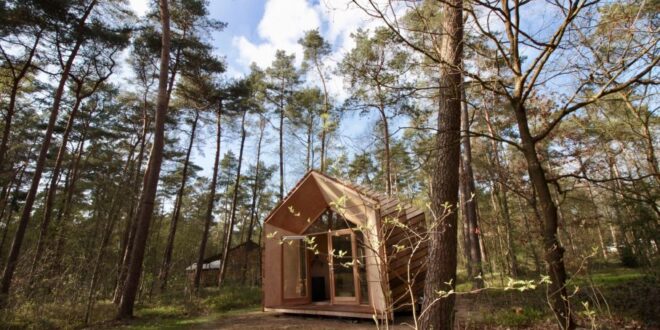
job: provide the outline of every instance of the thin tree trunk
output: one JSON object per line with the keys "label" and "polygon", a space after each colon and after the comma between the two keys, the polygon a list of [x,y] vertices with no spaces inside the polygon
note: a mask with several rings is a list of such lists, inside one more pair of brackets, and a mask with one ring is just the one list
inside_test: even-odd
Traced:
{"label": "thin tree trunk", "polygon": [[469,249],[471,272],[471,280],[474,288],[482,288],[484,284],[482,277],[482,258],[480,248],[480,230],[478,225],[477,212],[477,202],[475,194],[475,190],[474,177],[472,168],[471,145],[469,133],[470,127],[464,84],[461,84],[461,94],[462,98],[461,115],[461,129],[463,134],[461,138],[462,150],[461,164],[462,168],[461,189],[464,197],[463,206],[463,212],[468,228],[469,242],[470,244]]}
{"label": "thin tree trunk", "polygon": [[209,198],[205,215],[205,219],[204,232],[200,244],[194,279],[194,287],[198,293],[200,289],[201,276],[203,269],[203,264],[208,237],[208,236],[213,219],[213,213],[217,184],[217,180],[220,156],[221,148],[221,139],[222,133],[221,128],[222,120],[222,99],[219,102],[219,108],[217,114],[216,151],[214,161],[213,172],[211,182],[209,189]]}
{"label": "thin tree trunk", "polygon": [[236,178],[234,186],[231,209],[230,213],[230,217],[225,235],[224,246],[223,246],[221,263],[219,272],[218,281],[219,288],[223,285],[225,276],[228,253],[231,246],[232,236],[235,220],[238,196],[240,185],[241,172],[244,144],[246,138],[245,121],[247,110],[243,111],[241,123],[241,138]]}
{"label": "thin tree trunk", "polygon": [[139,209],[137,220],[138,224],[131,253],[131,258],[118,312],[117,318],[121,319],[132,318],[133,310],[142,271],[142,265],[154,204],[163,156],[165,123],[169,101],[167,92],[170,40],[170,24],[168,0],[160,0],[160,17],[162,28],[162,40],[158,96],[156,109],[154,141],[149,159],[149,163],[144,177]]}
{"label": "thin tree trunk", "polygon": [[83,32],[86,21],[97,2],[93,0],[86,9],[76,28],[77,38],[74,46],[64,66],[63,71],[54,96],[54,100],[46,130],[39,155],[36,163],[32,181],[17,228],[0,284],[0,307],[4,308],[7,302],[12,280],[27,227],[36,197],[51,141],[53,132],[59,112],[65,86],[75,59],[81,46],[85,40]]}
{"label": "thin tree trunk", "polygon": [[452,329],[453,321],[455,296],[450,294],[438,297],[438,291],[451,291],[456,283],[457,249],[457,218],[455,206],[458,200],[460,148],[461,91],[462,77],[460,69],[463,55],[463,35],[462,0],[448,0],[440,5],[444,19],[442,23],[443,38],[440,47],[440,64],[438,126],[432,184],[433,194],[431,198],[432,208],[437,219],[433,219],[427,269],[427,274],[425,280],[423,310],[420,321],[422,329]]}
{"label": "thin tree trunk", "polygon": [[307,145],[306,166],[306,170],[308,171],[312,169],[313,167],[313,144],[312,140],[313,128],[313,117],[310,113],[310,118],[307,129]]}
{"label": "thin tree trunk", "polygon": [[321,117],[322,122],[321,141],[321,160],[320,172],[325,173],[327,166],[326,162],[327,146],[327,121],[329,114],[330,110],[329,101],[329,94],[327,90],[327,86],[325,78],[322,72],[320,64],[317,58],[313,59],[321,81],[324,93],[324,111]]}
{"label": "thin tree trunk", "polygon": [[59,180],[61,167],[67,148],[69,136],[73,127],[74,121],[77,115],[82,99],[81,91],[83,87],[83,83],[78,83],[75,92],[76,99],[73,107],[69,115],[65,129],[62,135],[62,140],[52,172],[50,183],[47,190],[46,198],[44,204],[43,218],[41,223],[40,230],[35,253],[28,277],[30,283],[33,279],[34,273],[38,264],[41,260],[48,230],[52,216],[53,204]]}
{"label": "thin tree trunk", "polygon": [[[466,271],[468,279],[472,279],[474,275],[472,272],[473,268],[471,265],[471,261],[470,248],[471,244],[470,242],[471,236],[469,233],[469,225],[467,220],[464,214],[465,212],[464,207],[461,209],[461,213],[463,216],[459,219],[463,219],[462,227],[463,249],[462,249],[466,263]],[[463,183],[465,175],[464,174],[464,168],[462,164],[462,158],[459,167],[459,178],[460,182],[459,193],[459,201],[460,205],[465,206],[465,198],[466,194],[464,190],[465,186]]]}
{"label": "thin tree trunk", "polygon": [[[279,130],[279,170],[280,178],[279,195],[279,199],[283,201],[284,195],[284,163],[283,159],[284,155],[283,156],[284,151],[283,142],[284,120],[284,107],[283,100],[280,100],[280,116],[279,125],[280,123]],[[281,97],[284,98],[283,94]]]}
{"label": "thin tree trunk", "polygon": [[[253,228],[256,217],[256,208],[258,197],[259,192],[260,168],[260,163],[261,149],[264,132],[266,122],[262,116],[260,119],[260,130],[259,137],[257,145],[257,152],[255,169],[255,173],[254,184],[252,190],[252,199],[250,213],[250,221],[247,230],[247,237],[245,241],[247,243],[252,242]],[[248,257],[248,245],[246,245],[246,250],[244,254],[243,266],[241,279],[244,285],[245,284],[249,258]]]}
{"label": "thin tree trunk", "polygon": [[171,264],[171,260],[174,247],[174,242],[182,204],[182,201],[188,176],[188,170],[190,157],[193,146],[199,115],[199,111],[195,111],[193,122],[191,128],[190,139],[184,162],[180,187],[177,194],[172,218],[162,264],[158,278],[160,282],[160,290],[165,291],[166,290],[169,271]]}
{"label": "thin tree trunk", "polygon": [[[387,117],[385,113],[385,106],[381,103],[378,109],[380,114],[383,127],[383,138],[384,148],[385,166],[386,188],[386,192],[388,196],[392,196],[392,184],[391,161],[390,142],[389,125]],[[379,88],[379,95],[380,93],[380,86]]]}

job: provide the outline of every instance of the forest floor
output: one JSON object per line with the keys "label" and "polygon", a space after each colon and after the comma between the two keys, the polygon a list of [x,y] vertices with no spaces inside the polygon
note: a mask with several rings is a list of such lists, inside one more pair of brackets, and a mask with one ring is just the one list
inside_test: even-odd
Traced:
{"label": "forest floor", "polygon": [[[660,282],[656,276],[625,268],[610,268],[589,276],[575,277],[569,291],[573,292],[574,313],[580,325],[586,328],[623,329],[660,329]],[[541,287],[522,291],[506,289],[507,279],[497,280],[488,285],[492,288],[476,293],[459,292],[470,290],[466,286],[458,287],[456,311],[456,329],[547,329],[556,327],[545,298],[545,292]],[[242,329],[312,329],[316,330],[335,329],[358,330],[376,328],[373,321],[341,318],[287,315],[269,312],[261,312],[260,307],[253,305],[211,313],[194,317],[168,315],[166,309],[160,312],[144,309],[138,312],[138,319],[128,324],[106,324],[108,329]],[[412,329],[413,321],[412,315],[397,315],[390,329]]]}
{"label": "forest floor", "polygon": [[[137,307],[135,320],[122,323],[112,320],[117,307],[109,301],[100,301],[95,305],[91,322],[88,326],[81,325],[81,316],[84,311],[84,305],[62,302],[34,304],[24,304],[14,308],[11,315],[0,318],[0,329],[123,329],[127,330],[178,329],[312,329],[317,330],[332,329],[359,330],[376,328],[373,321],[344,318],[301,316],[260,312],[261,289],[229,286],[225,289],[207,288],[200,298],[182,294],[183,290],[171,289],[165,294],[146,299]],[[606,267],[589,275],[575,275],[568,287],[573,305],[573,312],[581,326],[585,328],[620,329],[660,329],[660,281],[657,270],[630,269],[617,267]],[[512,288],[507,277],[487,277],[489,289],[470,293],[470,285],[463,283],[456,288],[456,329],[555,329],[556,325],[547,303],[545,290],[543,285],[521,291]],[[411,315],[396,315],[389,329],[411,329],[414,322]],[[538,276],[530,276],[526,279],[538,282]]]}

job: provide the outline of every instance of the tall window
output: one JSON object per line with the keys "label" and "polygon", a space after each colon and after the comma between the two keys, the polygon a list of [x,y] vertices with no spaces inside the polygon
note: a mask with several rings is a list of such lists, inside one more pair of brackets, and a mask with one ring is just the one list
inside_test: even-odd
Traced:
{"label": "tall window", "polygon": [[307,261],[305,244],[301,237],[285,237],[283,243],[283,295],[285,299],[290,299],[306,297],[307,295]]}

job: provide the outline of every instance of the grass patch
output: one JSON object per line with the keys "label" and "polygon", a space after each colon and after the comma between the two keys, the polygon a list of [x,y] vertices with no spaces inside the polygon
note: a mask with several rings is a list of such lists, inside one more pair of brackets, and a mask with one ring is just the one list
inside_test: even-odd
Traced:
{"label": "grass patch", "polygon": [[486,316],[483,321],[484,325],[494,325],[502,327],[514,327],[518,328],[523,327],[528,327],[546,318],[546,312],[533,307],[526,307],[522,308],[512,308],[505,310],[500,310]]}
{"label": "grass patch", "polygon": [[259,306],[261,302],[261,289],[258,287],[244,287],[232,286],[224,288],[216,295],[209,295],[204,302],[205,305],[210,307],[214,312],[225,312],[237,309],[242,309]]}
{"label": "grass patch", "polygon": [[114,324],[107,327],[109,329],[113,328],[139,330],[164,329],[186,329],[192,326],[209,323],[222,318],[229,317],[259,310],[261,299],[261,290],[257,287],[228,286],[222,289],[212,288],[206,288],[201,292],[199,297],[191,297],[187,299],[177,299],[171,296],[165,295],[148,305],[139,306],[136,312],[136,319],[124,324]]}

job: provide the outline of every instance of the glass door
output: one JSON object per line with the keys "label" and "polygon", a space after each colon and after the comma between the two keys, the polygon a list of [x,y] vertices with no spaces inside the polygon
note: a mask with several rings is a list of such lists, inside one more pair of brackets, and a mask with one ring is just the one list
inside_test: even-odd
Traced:
{"label": "glass door", "polygon": [[331,233],[331,239],[332,265],[333,302],[357,302],[357,298],[356,289],[358,285],[357,280],[355,262],[355,249],[353,235],[351,230],[345,231],[344,230]]}
{"label": "glass door", "polygon": [[306,246],[303,237],[295,236],[284,237],[282,246],[283,288],[283,299],[290,301],[308,301],[308,283],[307,279],[308,267]]}

